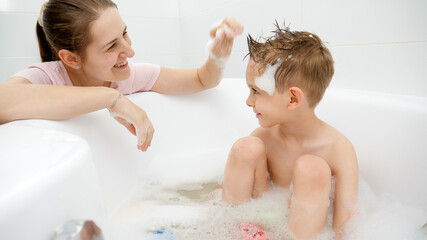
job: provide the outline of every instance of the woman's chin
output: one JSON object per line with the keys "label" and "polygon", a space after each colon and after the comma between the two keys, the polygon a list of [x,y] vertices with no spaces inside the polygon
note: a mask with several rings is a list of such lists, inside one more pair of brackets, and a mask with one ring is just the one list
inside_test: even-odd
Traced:
{"label": "woman's chin", "polygon": [[128,67],[127,70],[125,70],[113,71],[113,76],[115,76],[111,79],[113,79],[112,82],[123,81],[129,79],[130,75],[130,71]]}

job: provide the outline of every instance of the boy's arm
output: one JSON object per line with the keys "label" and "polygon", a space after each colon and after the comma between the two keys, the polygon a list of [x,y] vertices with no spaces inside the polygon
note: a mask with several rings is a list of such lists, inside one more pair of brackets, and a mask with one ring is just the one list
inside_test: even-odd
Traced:
{"label": "boy's arm", "polygon": [[337,157],[334,169],[335,181],[335,194],[334,205],[333,228],[339,237],[342,233],[342,230],[346,223],[354,214],[357,208],[358,194],[358,177],[359,175],[357,159],[355,151],[351,143],[348,140],[340,143],[342,144],[337,151]]}

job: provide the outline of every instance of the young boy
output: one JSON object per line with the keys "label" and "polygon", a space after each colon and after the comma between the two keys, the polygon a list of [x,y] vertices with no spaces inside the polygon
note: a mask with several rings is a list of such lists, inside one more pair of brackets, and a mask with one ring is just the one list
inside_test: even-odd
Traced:
{"label": "young boy", "polygon": [[[242,138],[235,142],[230,152],[225,170],[222,198],[227,203],[238,204],[260,196],[270,188],[270,181],[279,186],[290,190],[291,196],[288,202],[290,209],[288,227],[297,239],[309,239],[322,232],[326,223],[329,206],[333,207],[333,226],[337,238],[341,238],[343,227],[355,211],[358,193],[358,163],[352,143],[341,133],[326,123],[317,118],[314,111],[330,82],[334,72],[332,56],[319,37],[312,33],[292,31],[287,28],[283,29],[276,23],[276,33],[263,43],[255,41],[249,34],[248,41],[250,59],[246,70],[246,79],[250,92],[246,102],[248,106],[253,108],[260,125],[250,136]],[[335,198],[330,202],[331,184],[335,178]]]}

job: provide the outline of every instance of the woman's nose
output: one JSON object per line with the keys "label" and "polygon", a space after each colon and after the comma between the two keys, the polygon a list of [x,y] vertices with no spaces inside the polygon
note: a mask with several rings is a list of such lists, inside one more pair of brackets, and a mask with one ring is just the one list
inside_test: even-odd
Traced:
{"label": "woman's nose", "polygon": [[131,48],[131,44],[130,40],[128,41],[124,41],[124,45],[123,43],[124,48],[121,54],[125,57],[130,58],[132,58],[135,54],[135,53],[132,47]]}

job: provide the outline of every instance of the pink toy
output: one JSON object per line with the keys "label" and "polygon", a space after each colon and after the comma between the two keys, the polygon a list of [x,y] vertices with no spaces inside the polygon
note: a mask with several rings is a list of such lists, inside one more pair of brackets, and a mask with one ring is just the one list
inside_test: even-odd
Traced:
{"label": "pink toy", "polygon": [[269,240],[269,239],[261,228],[256,224],[251,222],[247,222],[239,225],[240,232],[243,237],[248,240]]}

